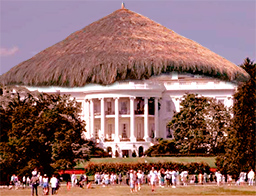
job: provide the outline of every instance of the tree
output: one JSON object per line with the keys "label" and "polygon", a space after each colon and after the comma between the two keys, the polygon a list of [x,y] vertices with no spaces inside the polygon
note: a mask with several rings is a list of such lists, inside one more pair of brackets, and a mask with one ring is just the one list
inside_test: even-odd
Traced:
{"label": "tree", "polygon": [[216,163],[219,169],[223,172],[232,173],[238,176],[241,171],[247,171],[251,168],[256,170],[255,159],[256,161],[256,150],[255,152],[256,144],[255,146],[256,137],[255,133],[256,129],[256,70],[256,64],[252,62],[248,57],[241,66],[250,76],[250,79],[246,82],[239,85],[237,91],[234,95],[234,101],[233,112],[234,116],[233,121],[233,129],[229,130],[227,143],[225,147],[226,153],[223,155],[218,157]]}
{"label": "tree", "polygon": [[174,140],[160,140],[159,143],[152,146],[148,149],[145,152],[146,155],[150,156],[154,154],[163,154],[161,155],[165,154],[165,155],[178,153],[178,151],[176,147],[176,144]]}
{"label": "tree", "polygon": [[15,173],[19,175],[24,174],[29,174],[36,167],[42,172],[51,173],[57,169],[64,169],[73,167],[79,159],[88,159],[89,148],[81,137],[81,135],[85,130],[85,123],[80,119],[78,114],[80,110],[76,100],[67,95],[52,94],[24,92],[5,92],[0,97],[1,103],[0,108],[1,130],[0,153],[0,162],[1,174],[6,173]]}
{"label": "tree", "polygon": [[201,96],[193,94],[185,94],[181,103],[181,110],[173,116],[172,120],[169,124],[170,128],[174,131],[174,136],[177,146],[181,153],[220,153],[222,148],[225,141],[225,133],[227,128],[230,123],[230,114],[228,110],[224,106],[222,103],[218,103],[215,99]]}

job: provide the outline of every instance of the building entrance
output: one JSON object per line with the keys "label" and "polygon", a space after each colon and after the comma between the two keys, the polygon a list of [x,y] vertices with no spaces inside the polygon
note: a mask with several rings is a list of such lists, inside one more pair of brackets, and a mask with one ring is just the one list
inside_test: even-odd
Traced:
{"label": "building entrance", "polygon": [[122,150],[122,156],[125,157],[129,157],[129,150]]}

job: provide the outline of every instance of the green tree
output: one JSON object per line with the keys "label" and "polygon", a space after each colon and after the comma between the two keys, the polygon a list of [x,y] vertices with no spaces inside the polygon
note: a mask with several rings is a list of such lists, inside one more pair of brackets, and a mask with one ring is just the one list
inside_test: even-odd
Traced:
{"label": "green tree", "polygon": [[174,131],[174,136],[177,146],[181,153],[219,153],[223,150],[223,146],[225,141],[225,134],[230,123],[230,114],[228,110],[222,103],[218,103],[215,99],[201,96],[193,94],[185,94],[181,103],[181,110],[173,116],[172,120],[169,124],[170,128]]}
{"label": "green tree", "polygon": [[152,146],[148,149],[145,152],[146,155],[150,156],[154,154],[163,154],[161,155],[165,154],[165,155],[178,153],[178,149],[176,148],[176,144],[174,140],[160,140],[159,143]]}
{"label": "green tree", "polygon": [[233,121],[233,129],[229,131],[228,135],[228,139],[225,148],[226,153],[223,155],[218,157],[216,163],[218,167],[221,171],[235,174],[237,176],[242,171],[247,171],[251,168],[256,170],[256,162],[255,164],[256,156],[255,146],[256,137],[255,133],[256,129],[256,83],[256,64],[252,62],[248,57],[241,66],[250,76],[250,80],[246,82],[239,85],[237,91],[234,95],[234,101],[233,112],[234,116]]}
{"label": "green tree", "polygon": [[88,159],[89,148],[81,137],[81,135],[85,130],[85,123],[80,119],[78,114],[80,110],[76,100],[67,95],[52,94],[23,92],[14,93],[5,91],[0,97],[1,101],[0,109],[1,129],[0,154],[0,162],[1,174],[7,173],[28,174],[36,167],[43,172],[50,173],[57,169],[64,169],[73,167],[79,159]]}

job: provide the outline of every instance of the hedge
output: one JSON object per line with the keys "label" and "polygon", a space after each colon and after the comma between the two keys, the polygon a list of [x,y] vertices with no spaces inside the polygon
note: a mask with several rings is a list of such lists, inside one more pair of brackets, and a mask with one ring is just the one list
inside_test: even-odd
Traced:
{"label": "hedge", "polygon": [[131,169],[136,170],[136,171],[141,170],[146,174],[148,174],[152,167],[154,167],[158,170],[162,168],[172,170],[174,169],[180,171],[187,171],[191,174],[197,174],[201,172],[205,173],[203,172],[210,173],[210,167],[207,163],[203,162],[198,163],[194,162],[188,163],[183,163],[163,162],[159,162],[157,163],[89,163],[85,168],[85,173],[88,175],[93,175],[97,172],[122,173],[124,174]]}

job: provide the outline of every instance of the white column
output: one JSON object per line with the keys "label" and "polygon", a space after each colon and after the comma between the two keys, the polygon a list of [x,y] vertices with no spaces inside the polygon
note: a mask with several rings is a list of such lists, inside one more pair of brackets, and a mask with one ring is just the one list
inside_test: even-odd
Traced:
{"label": "white column", "polygon": [[120,142],[119,135],[119,101],[118,103],[119,98],[118,97],[114,98],[115,100],[115,136],[114,141],[116,142]]}
{"label": "white column", "polygon": [[130,97],[130,140],[131,142],[135,142],[136,140],[136,138],[134,132],[135,122],[134,107],[134,101],[135,97]]}
{"label": "white column", "polygon": [[90,126],[91,124],[90,129],[90,133],[91,137],[95,137],[95,132],[94,128],[95,130],[94,125],[94,106],[93,99],[90,99]]}
{"label": "white column", "polygon": [[155,112],[154,116],[155,128],[155,133],[154,134],[155,138],[159,138],[159,134],[160,136],[159,131],[159,123],[158,108],[158,98],[155,98],[154,102],[155,100]]}
{"label": "white column", "polygon": [[90,112],[89,100],[85,99],[85,118],[86,126],[85,124],[86,132],[86,138],[90,139],[88,138],[92,137],[90,135],[90,115],[89,110]]}
{"label": "white column", "polygon": [[105,137],[105,109],[104,102],[104,98],[100,98],[101,102],[101,132],[103,136],[104,139]]}
{"label": "white column", "polygon": [[145,141],[149,141],[148,130],[148,99],[146,96],[144,99],[144,139]]}

